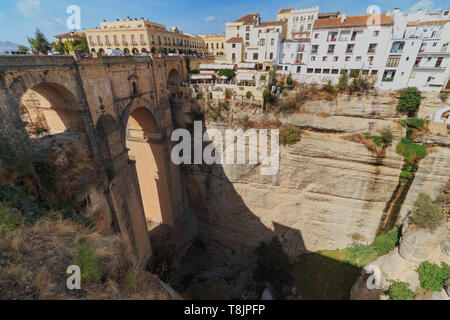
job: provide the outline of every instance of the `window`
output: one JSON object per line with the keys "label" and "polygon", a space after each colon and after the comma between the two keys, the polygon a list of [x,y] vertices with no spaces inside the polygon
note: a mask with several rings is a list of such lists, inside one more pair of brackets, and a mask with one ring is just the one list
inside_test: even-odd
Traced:
{"label": "window", "polygon": [[247,40],[251,39],[250,38],[250,34],[248,33],[246,33],[245,38]]}
{"label": "window", "polygon": [[327,56],[323,56],[322,61],[327,61]]}
{"label": "window", "polygon": [[245,42],[245,46],[248,47],[249,46],[249,42]]}
{"label": "window", "polygon": [[315,56],[311,56],[311,61],[316,61],[316,57]]}
{"label": "window", "polygon": [[350,31],[341,31],[339,37],[339,41],[348,41],[350,38]]}
{"label": "window", "polygon": [[400,62],[400,57],[402,56],[396,56],[390,55],[386,63],[386,67],[393,68],[399,67],[398,66]]}
{"label": "window", "polygon": [[246,31],[250,31],[250,26],[246,26]]}
{"label": "window", "polygon": [[318,39],[319,35],[319,33],[315,33],[314,36],[315,39]]}
{"label": "window", "polygon": [[288,66],[285,66],[284,69],[286,72],[288,70]]}
{"label": "window", "polygon": [[346,56],[345,59],[346,62],[350,61],[350,56]]}
{"label": "window", "polygon": [[335,45],[329,45],[328,48],[328,52],[326,53],[330,54],[333,54],[334,52]]}
{"label": "window", "polygon": [[329,74],[330,73],[330,69],[323,69],[323,73],[325,74]]}
{"label": "window", "polygon": [[301,67],[299,66],[297,66],[296,73],[300,73],[301,71]]}
{"label": "window", "polygon": [[337,62],[338,60],[338,56],[334,56],[333,59],[333,61]]}
{"label": "window", "polygon": [[392,82],[394,80],[395,72],[397,71],[393,70],[385,70],[383,74],[382,81],[387,82]]}
{"label": "window", "polygon": [[240,30],[240,26],[237,26],[237,30]]}
{"label": "window", "polygon": [[361,61],[362,56],[361,58],[361,56],[357,56],[356,59],[356,61]]}
{"label": "window", "polygon": [[92,36],[89,36],[89,41],[91,45],[95,45],[94,44]]}
{"label": "window", "polygon": [[339,70],[337,69],[332,69],[331,72],[331,74],[338,74],[339,72]]}
{"label": "window", "polygon": [[234,42],[232,45],[232,48],[236,48],[236,44]]}
{"label": "window", "polygon": [[374,60],[374,56],[369,56],[368,59],[369,62],[373,62]]}
{"label": "window", "polygon": [[373,37],[378,37],[379,35],[379,31],[374,31],[373,33]]}
{"label": "window", "polygon": [[273,55],[272,51],[269,55],[269,59],[272,60],[273,59]]}
{"label": "window", "polygon": [[307,73],[313,73],[313,68],[308,68],[307,71]]}
{"label": "window", "polygon": [[312,52],[312,54],[316,54],[318,51],[318,45],[313,45],[312,48],[311,54]]}
{"label": "window", "polygon": [[206,49],[209,49],[209,43],[206,43]]}
{"label": "window", "polygon": [[253,60],[258,60],[258,53],[253,53]]}
{"label": "window", "polygon": [[378,71],[379,70],[372,70],[371,73],[371,75],[377,75]]}
{"label": "window", "polygon": [[232,60],[235,60],[235,53],[232,53]]}
{"label": "window", "polygon": [[443,57],[438,57],[436,61],[435,68],[440,68],[443,60]]}
{"label": "window", "polygon": [[265,44],[265,39],[260,39],[260,46],[264,46]]}
{"label": "window", "polygon": [[315,68],[314,73],[316,73],[320,74],[322,70],[323,69],[316,69]]}
{"label": "window", "polygon": [[399,53],[403,51],[404,43],[405,42],[401,42],[395,41],[397,42],[394,42],[391,48],[391,53]]}
{"label": "window", "polygon": [[117,35],[115,35],[113,36],[114,42],[114,44],[119,45],[119,43]]}
{"label": "window", "polygon": [[353,53],[354,45],[355,44],[348,44],[346,50],[346,54],[351,54]]}
{"label": "window", "polygon": [[351,41],[355,41],[356,39],[357,33],[355,30],[352,34]]}
{"label": "window", "polygon": [[336,41],[338,33],[336,32],[329,32],[328,34],[327,41]]}
{"label": "window", "polygon": [[303,59],[303,55],[304,54],[301,53],[297,54],[297,56],[296,61],[301,63]]}
{"label": "window", "polygon": [[98,45],[102,45],[102,41],[100,36],[97,36],[97,39]]}
{"label": "window", "polygon": [[272,38],[271,41],[271,46],[275,45],[274,44],[274,40],[276,40]]}
{"label": "window", "polygon": [[377,44],[370,44],[368,49],[368,53],[370,54],[374,54],[376,50]]}
{"label": "window", "polygon": [[110,36],[105,36],[105,42],[108,46],[110,44],[109,37]]}

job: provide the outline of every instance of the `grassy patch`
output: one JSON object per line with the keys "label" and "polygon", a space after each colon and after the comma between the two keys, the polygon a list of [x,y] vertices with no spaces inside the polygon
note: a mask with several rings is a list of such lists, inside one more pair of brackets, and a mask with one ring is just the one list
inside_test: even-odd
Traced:
{"label": "grassy patch", "polygon": [[408,300],[414,298],[414,292],[410,289],[409,284],[404,282],[398,281],[393,281],[389,288],[388,293],[389,298],[392,300]]}
{"label": "grassy patch", "polygon": [[450,276],[450,266],[443,262],[442,261],[441,267],[435,264],[428,261],[425,261],[421,263],[416,271],[418,272],[419,276],[420,283],[422,288],[432,291],[441,291],[444,287],[444,283]]}
{"label": "grassy patch", "polygon": [[301,132],[298,128],[291,126],[285,128],[280,131],[280,141],[283,145],[287,145],[289,146],[294,144],[300,141],[301,137]]}
{"label": "grassy patch", "polygon": [[9,207],[4,203],[0,202],[0,236],[4,235],[4,234],[17,228],[22,222],[20,215],[17,213],[12,212]]}
{"label": "grassy patch", "polygon": [[412,141],[405,138],[402,138],[398,145],[397,144],[396,150],[397,154],[401,155],[403,156],[405,161],[409,163],[415,163],[422,159],[426,157],[427,154],[426,149],[423,145],[412,142]]}
{"label": "grassy patch", "polygon": [[80,267],[81,273],[81,280],[87,282],[87,283],[91,282],[95,282],[99,280],[101,276],[101,272],[98,265],[98,260],[95,254],[95,249],[90,248],[89,243],[85,242],[78,246],[77,251],[73,259],[74,264]]}

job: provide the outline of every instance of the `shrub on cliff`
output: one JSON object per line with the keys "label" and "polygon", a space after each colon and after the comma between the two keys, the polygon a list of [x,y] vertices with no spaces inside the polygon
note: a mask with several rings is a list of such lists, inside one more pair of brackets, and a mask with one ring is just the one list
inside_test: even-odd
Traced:
{"label": "shrub on cliff", "polygon": [[391,130],[388,128],[386,128],[380,131],[380,137],[382,144],[383,142],[383,147],[385,148],[392,144],[393,139],[393,135]]}
{"label": "shrub on cliff", "polygon": [[420,144],[415,143],[410,140],[406,138],[402,138],[400,143],[397,145],[396,150],[397,154],[404,156],[404,160],[410,163],[415,163],[422,159],[426,157],[427,151],[426,153],[426,148]]}
{"label": "shrub on cliff", "polygon": [[300,129],[297,128],[292,126],[288,126],[290,127],[285,128],[280,131],[280,141],[283,145],[287,145],[289,146],[294,144],[300,141],[301,137],[301,133]]}
{"label": "shrub on cliff", "polygon": [[427,229],[432,230],[436,229],[443,221],[445,217],[444,213],[441,210],[437,205],[433,203],[429,195],[424,193],[420,193],[417,199],[414,204],[414,208],[412,214],[412,220],[418,227]]}
{"label": "shrub on cliff", "polygon": [[272,287],[274,293],[277,299],[281,299],[284,298],[284,288],[292,283],[293,280],[291,272],[292,268],[289,258],[283,249],[282,245],[278,239],[276,237],[268,243],[261,242],[259,246],[255,250],[257,258],[257,266],[254,272],[254,279],[263,286],[268,282]]}
{"label": "shrub on cliff", "polygon": [[421,263],[416,271],[418,272],[421,286],[426,289],[432,291],[440,291],[444,288],[444,284],[446,280],[450,277],[450,266],[443,262],[442,261],[441,267],[435,264],[428,261],[425,261]]}
{"label": "shrub on cliff", "polygon": [[393,281],[389,288],[388,295],[391,300],[405,300],[412,299],[414,296],[414,292],[410,289],[409,284],[404,282],[398,281]]}
{"label": "shrub on cliff", "polygon": [[415,87],[409,87],[401,91],[400,100],[397,106],[397,110],[403,112],[407,112],[411,114],[414,114],[420,105],[422,99],[421,92]]}

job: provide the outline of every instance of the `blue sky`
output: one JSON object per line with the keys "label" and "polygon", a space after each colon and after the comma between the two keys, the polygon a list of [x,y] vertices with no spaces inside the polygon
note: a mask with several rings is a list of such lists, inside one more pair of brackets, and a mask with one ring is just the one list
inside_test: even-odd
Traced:
{"label": "blue sky", "polygon": [[82,28],[91,28],[99,25],[100,20],[110,20],[129,17],[136,18],[145,17],[152,21],[164,24],[168,27],[176,25],[182,31],[196,34],[201,33],[223,33],[225,22],[232,21],[247,13],[260,13],[263,20],[276,19],[276,14],[280,8],[304,8],[319,5],[321,12],[334,11],[345,11],[350,15],[365,14],[369,5],[378,5],[382,12],[397,6],[403,11],[414,10],[421,7],[436,10],[448,6],[446,0],[376,0],[305,0],[301,1],[290,0],[176,0],[26,0],[0,0],[0,41],[10,41],[21,44],[27,44],[27,35],[32,36],[36,27],[40,28],[51,42],[54,35],[70,31],[66,28],[66,21],[69,16],[66,12],[68,5],[78,5],[81,9],[81,22]]}

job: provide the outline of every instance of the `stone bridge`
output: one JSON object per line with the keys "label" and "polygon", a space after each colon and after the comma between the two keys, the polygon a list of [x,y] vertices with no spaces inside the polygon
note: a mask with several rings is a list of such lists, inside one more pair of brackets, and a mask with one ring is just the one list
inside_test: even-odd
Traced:
{"label": "stone bridge", "polygon": [[102,196],[110,216],[102,219],[110,222],[102,231],[117,232],[129,239],[141,263],[146,263],[152,253],[148,231],[162,225],[170,227],[179,246],[189,244],[196,231],[195,220],[186,208],[181,170],[170,161],[171,137],[177,112],[170,103],[170,95],[178,94],[180,82],[188,78],[185,62],[182,57],[168,57],[157,59],[146,57],[102,57],[95,59],[82,59],[76,56],[61,56],[9,57],[0,57],[0,116],[3,122],[15,123],[17,127],[25,128],[30,133],[38,127],[43,127],[55,135],[71,132],[85,136],[86,149],[90,156],[101,164],[108,178],[108,185]]}

